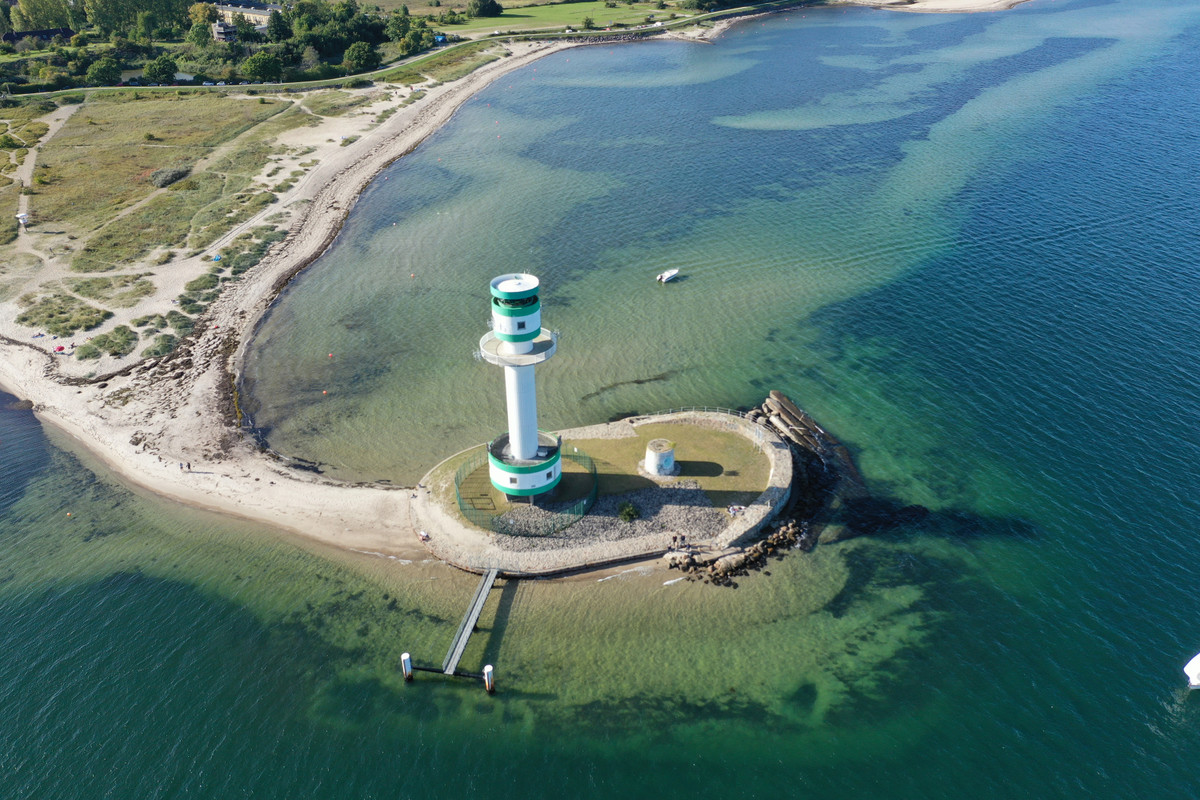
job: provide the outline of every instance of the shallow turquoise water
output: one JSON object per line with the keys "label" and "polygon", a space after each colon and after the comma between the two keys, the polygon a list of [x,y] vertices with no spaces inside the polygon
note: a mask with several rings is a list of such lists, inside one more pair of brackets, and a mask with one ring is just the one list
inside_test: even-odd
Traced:
{"label": "shallow turquoise water", "polygon": [[[13,797],[610,795],[1192,797],[1200,699],[1185,696],[1180,668],[1200,647],[1192,589],[1197,582],[1200,276],[1200,81],[1195,72],[1200,6],[1143,2],[1034,2],[1004,14],[936,16],[815,8],[748,23],[710,47],[669,42],[569,50],[494,84],[367,192],[335,248],[296,283],[261,330],[249,376],[259,424],[275,449],[323,462],[334,475],[413,480],[434,460],[494,434],[504,423],[499,376],[469,356],[486,323],[486,280],[522,268],[542,277],[545,322],[564,333],[559,356],[538,373],[544,427],[586,424],[625,410],[755,403],[770,387],[785,390],[850,444],[876,494],[933,510],[923,526],[794,555],[725,592],[632,572],[613,579],[511,584],[492,599],[463,666],[497,663],[503,691],[489,701],[476,686],[396,680],[397,653],[440,661],[473,581],[441,567],[324,552],[131,493],[45,435],[26,412],[0,412],[0,648],[0,695],[12,721],[0,730],[0,764]],[[660,288],[651,276],[673,265],[688,279]]]}

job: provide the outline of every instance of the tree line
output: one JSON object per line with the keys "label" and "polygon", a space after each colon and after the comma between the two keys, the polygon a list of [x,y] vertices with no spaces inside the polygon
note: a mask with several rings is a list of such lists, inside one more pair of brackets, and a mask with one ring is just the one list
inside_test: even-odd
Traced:
{"label": "tree line", "polygon": [[[84,85],[111,85],[119,82],[122,70],[143,67],[145,83],[174,83],[177,71],[195,74],[197,82],[212,80],[286,81],[324,79],[374,70],[381,65],[380,45],[393,41],[391,51],[405,58],[433,47],[441,34],[432,27],[432,18],[411,16],[406,6],[389,14],[365,12],[355,0],[300,0],[289,7],[271,12],[265,27],[260,29],[240,14],[233,17],[236,40],[225,42],[214,41],[212,23],[220,18],[215,4],[180,0],[63,0],[21,0],[10,8],[0,2],[0,27],[15,31],[67,28],[80,32],[68,42],[58,39],[49,44],[29,38],[0,49],[21,52],[27,59],[0,64],[0,80],[16,91],[34,91]],[[472,0],[470,10],[481,16],[503,11],[495,0]]]}

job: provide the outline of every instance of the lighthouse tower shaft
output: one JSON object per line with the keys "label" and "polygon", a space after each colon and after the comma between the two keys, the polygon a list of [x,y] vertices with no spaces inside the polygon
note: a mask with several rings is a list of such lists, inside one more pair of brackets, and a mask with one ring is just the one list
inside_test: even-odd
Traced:
{"label": "lighthouse tower shaft", "polygon": [[499,276],[491,282],[492,330],[480,340],[480,354],[483,359],[504,368],[509,433],[496,438],[489,446],[489,468],[493,486],[511,496],[533,496],[553,489],[561,479],[560,444],[557,438],[538,431],[534,367],[552,357],[556,351],[556,337],[542,331],[538,279],[531,275],[518,273]]}
{"label": "lighthouse tower shaft", "polygon": [[504,366],[510,446],[514,457],[518,459],[529,460],[536,457],[538,442],[536,392],[533,366]]}

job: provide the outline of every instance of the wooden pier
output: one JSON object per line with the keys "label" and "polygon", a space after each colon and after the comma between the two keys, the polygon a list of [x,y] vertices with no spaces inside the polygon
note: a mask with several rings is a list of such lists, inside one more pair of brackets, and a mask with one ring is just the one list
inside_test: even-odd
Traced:
{"label": "wooden pier", "polygon": [[498,575],[499,569],[493,567],[484,574],[477,588],[466,613],[458,629],[442,666],[442,672],[447,675],[454,675],[490,591]]}

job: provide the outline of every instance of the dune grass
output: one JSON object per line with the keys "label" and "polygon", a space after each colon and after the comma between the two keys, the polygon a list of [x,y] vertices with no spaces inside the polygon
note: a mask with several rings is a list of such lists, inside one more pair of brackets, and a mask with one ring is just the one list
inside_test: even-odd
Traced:
{"label": "dune grass", "polygon": [[431,78],[443,83],[457,80],[469,74],[485,64],[498,60],[502,57],[494,45],[490,47],[476,48],[471,46],[457,49],[444,55],[456,57],[436,60],[422,70]]}
{"label": "dune grass", "polygon": [[443,82],[462,77],[481,66],[500,57],[499,48],[494,42],[480,41],[437,52],[381,74],[378,80],[396,84],[410,85],[422,83],[431,78]]}
{"label": "dune grass", "polygon": [[91,306],[73,295],[60,292],[45,296],[25,295],[18,301],[26,309],[18,315],[16,320],[19,324],[58,336],[69,336],[78,331],[89,330],[98,326],[113,315],[111,311]]}
{"label": "dune grass", "polygon": [[325,117],[332,117],[341,116],[354,109],[374,102],[380,98],[380,93],[362,94],[352,94],[338,90],[326,90],[322,91],[306,93],[302,104],[314,114]]}
{"label": "dune grass", "polygon": [[35,177],[38,219],[89,231],[109,221],[120,211],[157,190],[148,179],[156,170],[179,165],[193,165],[216,147],[284,110],[289,105],[275,100],[264,103],[215,95],[161,95],[136,101],[129,95],[99,93],[92,96],[40,151]]}
{"label": "dune grass", "polygon": [[109,306],[128,307],[135,305],[139,299],[153,295],[156,287],[147,278],[152,276],[151,272],[132,275],[122,275],[68,280],[67,284],[71,291],[80,297],[93,300]]}
{"label": "dune grass", "polygon": [[15,212],[18,206],[19,189],[15,183],[4,178],[0,178],[0,207],[5,213],[0,214],[0,245],[7,244],[15,240],[18,233],[18,226],[15,216]]}
{"label": "dune grass", "polygon": [[160,247],[202,249],[233,227],[275,202],[275,192],[256,187],[254,180],[267,164],[272,154],[271,141],[280,133],[306,123],[306,114],[293,108],[261,123],[248,140],[240,141],[240,146],[215,157],[206,168],[178,181],[131,212],[106,225],[87,241],[72,263],[72,269],[81,272],[104,272],[122,268]]}

